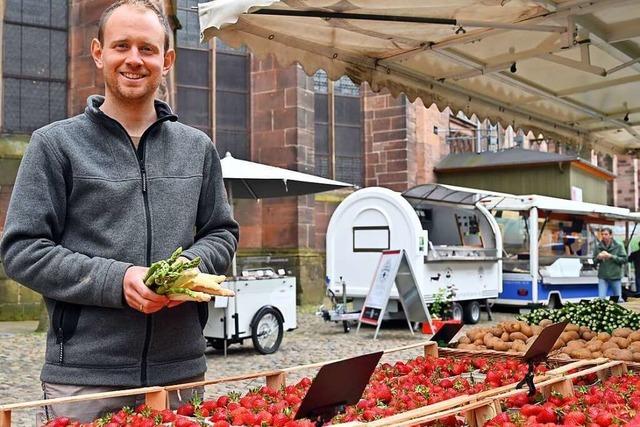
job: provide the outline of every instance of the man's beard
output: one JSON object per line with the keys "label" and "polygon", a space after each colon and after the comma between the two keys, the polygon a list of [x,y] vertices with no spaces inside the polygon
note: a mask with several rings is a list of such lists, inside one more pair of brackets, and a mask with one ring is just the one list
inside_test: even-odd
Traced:
{"label": "man's beard", "polygon": [[155,98],[160,82],[147,81],[142,87],[129,88],[124,86],[118,77],[112,78],[105,78],[105,84],[110,93],[116,97],[119,100],[126,103],[138,103],[146,101],[146,100]]}

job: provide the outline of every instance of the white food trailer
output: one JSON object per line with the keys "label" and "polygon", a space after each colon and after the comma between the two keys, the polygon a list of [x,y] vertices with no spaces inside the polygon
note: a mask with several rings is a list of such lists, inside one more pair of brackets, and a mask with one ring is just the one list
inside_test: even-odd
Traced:
{"label": "white food trailer", "polygon": [[278,274],[269,268],[252,270],[243,272],[243,276],[234,278],[225,282],[225,286],[235,292],[236,297],[217,297],[209,303],[209,317],[204,329],[204,335],[210,345],[217,349],[225,351],[229,344],[241,343],[246,339],[251,339],[256,350],[262,354],[270,354],[277,351],[281,343],[285,331],[293,330],[297,327],[296,308],[296,284],[295,277]]}
{"label": "white food trailer", "polygon": [[[503,290],[496,303],[517,306],[544,304],[555,307],[566,302],[578,302],[584,299],[592,299],[598,297],[598,285],[597,270],[592,259],[598,231],[605,226],[613,228],[616,223],[639,222],[640,218],[625,208],[616,207],[537,195],[503,195],[484,199],[481,203],[494,214],[501,230],[504,249],[503,260]],[[626,274],[622,281],[624,286],[631,286]],[[615,238],[620,241],[625,237],[618,234]]]}
{"label": "white food trailer", "polygon": [[[416,280],[426,302],[430,304],[439,290],[452,285],[455,289],[454,318],[463,318],[468,323],[476,323],[480,318],[481,304],[498,296],[502,285],[502,269],[501,262],[502,244],[498,226],[494,218],[479,201],[490,193],[479,190],[436,184],[425,184],[401,193],[379,187],[371,187],[358,190],[343,200],[332,216],[327,229],[327,289],[339,300],[345,296],[353,301],[354,309],[360,310],[370,287],[382,250],[403,248],[416,276]],[[384,318],[403,318],[402,308],[394,287]]]}

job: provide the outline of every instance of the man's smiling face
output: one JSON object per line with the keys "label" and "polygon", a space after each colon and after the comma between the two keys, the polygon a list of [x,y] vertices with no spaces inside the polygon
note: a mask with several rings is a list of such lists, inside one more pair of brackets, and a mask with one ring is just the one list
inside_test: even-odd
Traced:
{"label": "man's smiling face", "polygon": [[114,10],[104,25],[103,44],[94,42],[93,54],[97,67],[102,70],[106,88],[106,96],[114,98],[115,102],[132,103],[144,102],[154,98],[163,76],[169,71],[172,61],[166,57],[169,52],[164,52],[164,31],[156,15],[151,10],[135,6],[125,5]]}

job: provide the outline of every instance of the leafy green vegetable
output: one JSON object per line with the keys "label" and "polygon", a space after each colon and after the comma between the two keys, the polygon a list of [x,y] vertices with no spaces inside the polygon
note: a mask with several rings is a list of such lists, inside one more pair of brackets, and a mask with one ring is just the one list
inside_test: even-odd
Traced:
{"label": "leafy green vegetable", "polygon": [[583,301],[579,303],[568,303],[559,309],[538,308],[527,314],[517,316],[518,320],[524,321],[530,324],[539,324],[540,320],[547,319],[556,322],[567,320],[572,323],[582,326],[586,326],[595,332],[606,332],[610,333],[614,329],[626,327],[636,330],[640,329],[640,314],[625,308],[612,301],[603,299],[596,299],[589,301]]}

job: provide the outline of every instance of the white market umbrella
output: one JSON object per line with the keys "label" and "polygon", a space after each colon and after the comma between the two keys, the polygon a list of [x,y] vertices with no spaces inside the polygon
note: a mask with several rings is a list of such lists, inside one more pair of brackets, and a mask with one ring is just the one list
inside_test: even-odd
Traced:
{"label": "white market umbrella", "polygon": [[[305,195],[349,187],[354,185],[292,170],[234,158],[228,151],[221,161],[222,173],[225,184],[230,205],[233,213],[233,199],[258,199]],[[236,276],[236,259],[234,255],[232,266],[233,275]]]}
{"label": "white market umbrella", "polygon": [[234,158],[228,151],[221,161],[223,177],[230,197],[245,199],[257,199],[305,195],[354,186],[351,184],[333,180],[309,174],[282,168]]}

